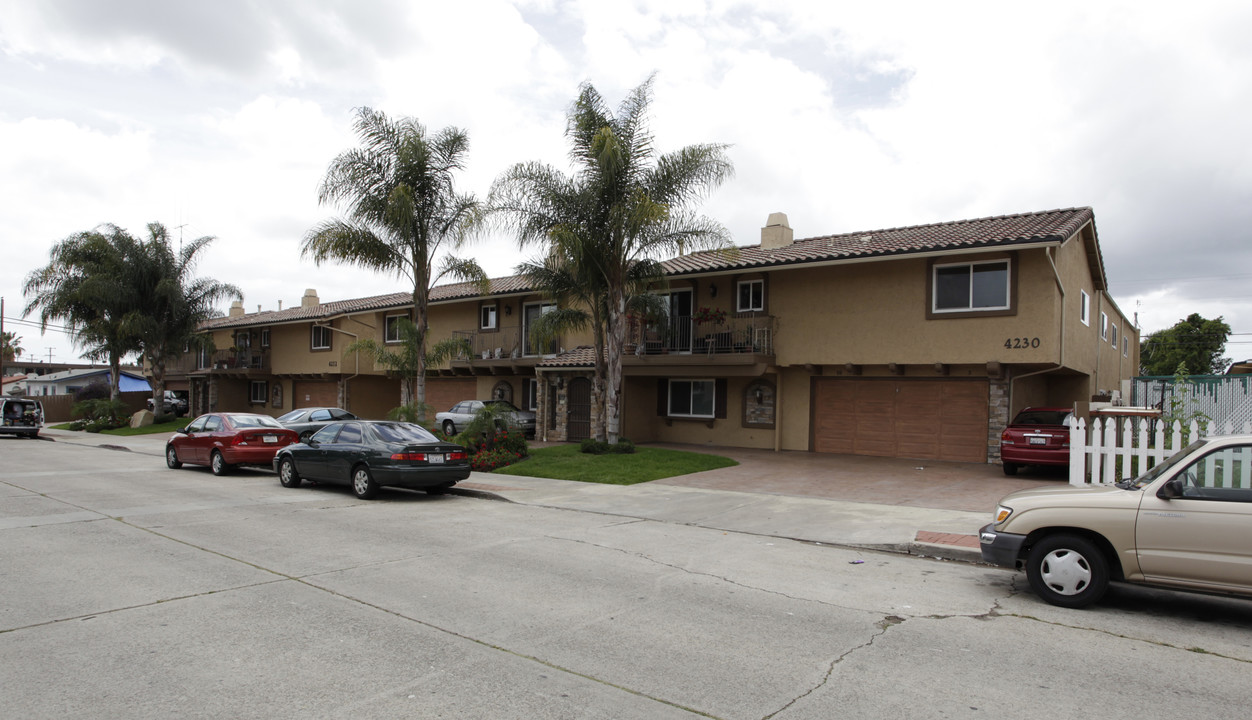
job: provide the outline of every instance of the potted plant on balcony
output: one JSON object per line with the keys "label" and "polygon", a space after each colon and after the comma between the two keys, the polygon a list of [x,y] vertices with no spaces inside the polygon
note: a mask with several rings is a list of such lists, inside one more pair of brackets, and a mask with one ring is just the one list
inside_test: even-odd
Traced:
{"label": "potted plant on balcony", "polygon": [[719,326],[725,323],[727,315],[726,310],[718,308],[699,307],[694,316],[696,323],[700,325],[711,324]]}

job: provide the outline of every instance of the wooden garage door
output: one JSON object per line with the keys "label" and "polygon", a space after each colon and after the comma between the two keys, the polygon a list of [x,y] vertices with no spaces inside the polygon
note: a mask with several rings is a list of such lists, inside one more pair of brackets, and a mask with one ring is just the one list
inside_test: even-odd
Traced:
{"label": "wooden garage door", "polygon": [[987,415],[988,383],[984,380],[927,380],[815,378],[812,392],[813,448],[817,452],[977,462],[986,462],[988,424]]}
{"label": "wooden garage door", "polygon": [[338,407],[338,381],[295,381],[293,387],[293,397],[292,408],[320,407]]}
{"label": "wooden garage door", "polygon": [[477,399],[477,382],[475,378],[426,378],[426,402],[434,408],[437,413],[449,410],[452,406],[461,401]]}

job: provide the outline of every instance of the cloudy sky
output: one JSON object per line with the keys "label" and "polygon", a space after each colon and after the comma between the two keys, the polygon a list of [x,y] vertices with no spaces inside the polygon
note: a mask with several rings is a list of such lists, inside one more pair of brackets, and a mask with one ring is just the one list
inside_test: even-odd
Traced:
{"label": "cloudy sky", "polygon": [[[484,195],[496,176],[515,162],[539,160],[567,169],[564,114],[585,80],[613,103],[656,71],[652,128],[661,151],[701,142],[729,142],[737,173],[702,208],[729,228],[739,244],[755,244],[768,213],[783,210],[800,237],[1076,206],[1093,206],[1113,297],[1147,334],[1192,313],[1225,317],[1236,333],[1226,355],[1252,358],[1252,140],[1252,4],[1245,2],[826,2],[686,0],[440,0],[0,0],[0,295],[5,296],[5,329],[16,329],[28,354],[65,362],[77,356],[63,335],[20,325],[23,277],[46,262],[51,244],[107,221],[141,235],[148,221],[161,221],[186,237],[217,236],[198,273],[240,285],[249,311],[291,306],[311,286],[325,302],[405,289],[403,281],[300,259],[303,233],[336,210],[317,205],[317,187],[332,157],[357,143],[350,129],[354,107],[416,117],[431,129],[454,125],[468,130],[472,148],[460,188]],[[494,276],[510,274],[521,257],[510,238],[495,235],[466,248]]]}

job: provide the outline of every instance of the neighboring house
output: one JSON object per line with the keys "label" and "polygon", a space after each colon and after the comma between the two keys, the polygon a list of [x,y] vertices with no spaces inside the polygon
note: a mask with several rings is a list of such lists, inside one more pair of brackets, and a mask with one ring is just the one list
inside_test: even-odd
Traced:
{"label": "neighboring house", "polygon": [[[1090,207],[793,240],[785,214],[771,214],[759,245],[685,255],[666,261],[668,316],[633,320],[623,363],[622,434],[637,442],[657,441],[981,462],[998,461],[999,434],[1015,411],[1030,405],[1066,405],[1123,390],[1139,364],[1139,332],[1107,294],[1107,280]],[[399,380],[343,349],[358,337],[397,342],[395,321],[411,307],[407,292],[323,304],[311,289],[299,308],[246,315],[238,303],[228,316],[207,323],[219,352],[200,355],[190,376],[194,409],[253,409],[277,415],[299,406],[336,405],[376,418],[399,403]],[[542,349],[529,342],[528,325],[553,306],[516,277],[495,278],[487,295],[464,283],[431,290],[430,341],[461,337],[471,352],[428,372],[426,400],[440,411],[463,399],[504,398],[538,414],[538,437],[558,441],[587,437],[592,414],[590,334],[573,335]]]}
{"label": "neighboring house", "polygon": [[[107,385],[109,381],[109,370],[105,368],[88,368],[58,372],[28,378],[27,383],[29,396],[45,396],[73,394],[91,384],[97,382]],[[151,391],[151,387],[148,380],[139,372],[134,370],[122,370],[120,375],[119,392]]]}
{"label": "neighboring house", "polygon": [[19,396],[27,393],[27,377],[24,373],[20,375],[6,376],[0,379],[0,395],[6,395]]}

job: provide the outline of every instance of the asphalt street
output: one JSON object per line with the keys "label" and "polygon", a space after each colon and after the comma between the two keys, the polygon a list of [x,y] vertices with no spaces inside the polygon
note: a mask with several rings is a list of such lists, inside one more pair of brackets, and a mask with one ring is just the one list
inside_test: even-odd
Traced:
{"label": "asphalt street", "polygon": [[1050,607],[1024,589],[1024,576],[1001,569],[781,538],[654,517],[390,490],[373,502],[358,501],[346,488],[283,489],[271,472],[248,470],[220,478],[201,468],[166,469],[159,455],[67,443],[0,438],[0,706],[7,717],[714,718],[949,717],[1243,717],[1252,698],[1246,679],[1252,657],[1252,603],[1242,600],[1119,587],[1098,607],[1082,612]]}

